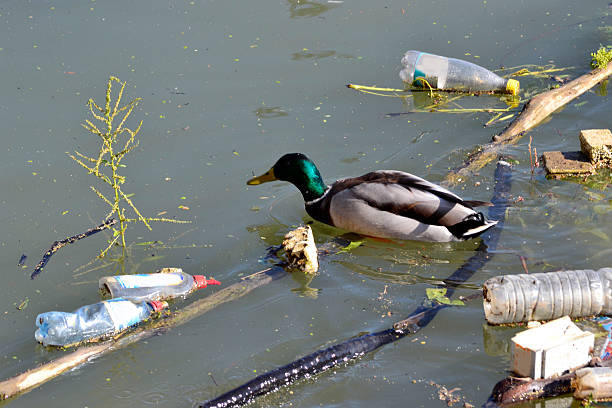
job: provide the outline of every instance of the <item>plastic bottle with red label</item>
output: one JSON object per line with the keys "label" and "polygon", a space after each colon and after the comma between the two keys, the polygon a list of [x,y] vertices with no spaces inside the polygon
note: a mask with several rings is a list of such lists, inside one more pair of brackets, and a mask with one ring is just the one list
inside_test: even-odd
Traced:
{"label": "plastic bottle with red label", "polygon": [[35,333],[35,339],[44,345],[66,346],[94,340],[114,335],[149,318],[152,314],[165,308],[169,305],[163,301],[137,302],[118,298],[84,306],[71,313],[55,311],[39,314],[36,319],[36,324],[38,328]]}
{"label": "plastic bottle with red label", "polygon": [[204,288],[210,285],[220,285],[220,282],[214,279],[207,279],[202,275],[191,275],[184,272],[179,268],[172,268],[167,272],[163,270],[157,273],[147,274],[123,275],[103,277],[99,281],[99,287],[104,292],[108,292],[112,298],[121,298],[140,301],[149,300],[157,300],[170,299],[178,297],[185,297],[190,293],[196,290]]}

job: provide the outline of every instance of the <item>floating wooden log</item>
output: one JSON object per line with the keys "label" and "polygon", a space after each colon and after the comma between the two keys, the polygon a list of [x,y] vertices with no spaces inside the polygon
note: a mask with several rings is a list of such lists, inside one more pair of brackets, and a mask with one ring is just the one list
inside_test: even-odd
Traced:
{"label": "floating wooden log", "polygon": [[605,79],[612,74],[612,62],[609,62],[606,68],[596,69],[577,78],[560,87],[537,95],[529,100],[517,118],[499,135],[494,136],[492,142],[478,148],[476,152],[468,158],[462,167],[448,174],[443,184],[448,185],[454,185],[466,180],[475,172],[497,158],[500,151],[506,144],[515,144],[526,132],[540,123],[552,113]]}
{"label": "floating wooden log", "polygon": [[[487,402],[483,407],[496,407],[513,405],[519,402],[558,396],[575,392],[577,388],[576,373],[580,369],[563,375],[552,378],[544,379],[537,379],[514,377],[508,377],[500,381],[495,385]],[[612,360],[601,361],[599,358],[591,360],[588,366],[593,367],[599,366],[608,367],[612,366]]]}

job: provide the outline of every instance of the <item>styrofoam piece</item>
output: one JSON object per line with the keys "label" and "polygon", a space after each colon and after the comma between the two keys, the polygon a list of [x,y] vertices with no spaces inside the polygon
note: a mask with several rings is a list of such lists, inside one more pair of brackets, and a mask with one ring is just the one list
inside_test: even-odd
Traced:
{"label": "styrofoam piece", "polygon": [[583,331],[574,324],[567,315],[538,327],[520,332],[513,337],[511,346],[512,354],[512,370],[517,374],[524,377],[539,378],[548,378],[554,375],[561,374],[566,371],[586,365],[591,359],[590,354],[594,345],[594,335],[590,332]]}

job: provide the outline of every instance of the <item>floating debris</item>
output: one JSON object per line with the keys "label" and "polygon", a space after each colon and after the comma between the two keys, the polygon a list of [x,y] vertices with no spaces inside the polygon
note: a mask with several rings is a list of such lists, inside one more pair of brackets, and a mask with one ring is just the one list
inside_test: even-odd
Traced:
{"label": "floating debris", "polygon": [[599,167],[608,166],[612,165],[612,132],[608,129],[589,129],[585,130],[581,130],[579,136],[582,153],[587,156],[590,161],[594,166]]}
{"label": "floating debris", "polygon": [[542,155],[548,175],[554,178],[558,178],[570,176],[582,176],[594,174],[597,168],[604,167],[610,167],[612,164],[612,134],[609,129],[588,129],[581,130],[579,136],[581,151],[571,152],[562,152],[558,151],[546,152]]}
{"label": "floating debris", "polygon": [[287,233],[282,243],[282,245],[286,252],[290,265],[297,268],[306,273],[315,274],[318,270],[318,264],[317,251],[310,225],[305,227],[300,227]]}

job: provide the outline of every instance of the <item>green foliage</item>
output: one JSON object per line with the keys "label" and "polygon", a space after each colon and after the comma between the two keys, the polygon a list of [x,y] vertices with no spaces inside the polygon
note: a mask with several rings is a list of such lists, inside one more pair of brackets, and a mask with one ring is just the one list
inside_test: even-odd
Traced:
{"label": "green foliage", "polygon": [[346,246],[342,248],[338,251],[338,253],[347,252],[349,252],[358,247],[362,245],[364,242],[363,240],[360,240],[356,241],[352,241]]}
{"label": "green foliage", "polygon": [[[91,186],[93,192],[111,208],[105,219],[115,216],[119,219],[119,228],[113,228],[113,237],[107,248],[102,251],[99,257],[103,257],[114,244],[118,244],[126,251],[125,232],[128,223],[140,221],[151,231],[149,222],[156,221],[183,223],[187,221],[177,221],[172,219],[143,217],[130,198],[134,194],[128,194],[124,192],[125,177],[119,174],[119,169],[127,167],[122,162],[123,158],[139,144],[135,137],[141,129],[142,120],[134,131],[124,125],[141,98],[137,98],[120,107],[126,83],[111,75],[107,85],[105,107],[98,106],[93,99],[89,99],[88,104],[90,112],[94,119],[102,123],[97,126],[88,118],[82,126],[92,134],[99,137],[100,149],[96,156],[89,157],[77,151],[68,155],[91,174],[99,179],[103,186],[110,187],[111,194],[107,196],[95,187]],[[112,88],[114,82],[121,86],[113,103],[112,99]],[[131,208],[137,218],[126,218],[127,208]]]}
{"label": "green foliage", "polygon": [[446,295],[447,289],[445,288],[437,289],[439,288],[426,288],[426,294],[428,299],[432,301],[438,302],[442,304],[464,306],[465,304],[462,300],[450,300]]}
{"label": "green foliage", "polygon": [[590,54],[592,58],[591,65],[592,68],[605,68],[610,61],[612,61],[612,46],[606,46],[600,45],[600,48],[594,53]]}

